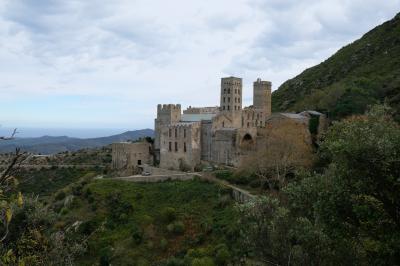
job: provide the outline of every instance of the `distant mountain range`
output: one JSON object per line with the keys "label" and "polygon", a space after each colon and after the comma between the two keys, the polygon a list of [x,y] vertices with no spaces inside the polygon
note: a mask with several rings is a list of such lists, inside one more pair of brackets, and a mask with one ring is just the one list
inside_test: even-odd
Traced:
{"label": "distant mountain range", "polygon": [[118,142],[138,139],[146,136],[153,137],[154,133],[153,129],[142,129],[144,130],[128,131],[121,134],[104,137],[83,139],[81,138],[73,138],[65,136],[46,136],[35,138],[17,138],[13,140],[4,141],[0,141],[0,153],[14,152],[16,147],[20,147],[24,151],[40,154],[53,154],[66,151],[74,151],[86,148],[95,148],[105,146],[115,142]]}

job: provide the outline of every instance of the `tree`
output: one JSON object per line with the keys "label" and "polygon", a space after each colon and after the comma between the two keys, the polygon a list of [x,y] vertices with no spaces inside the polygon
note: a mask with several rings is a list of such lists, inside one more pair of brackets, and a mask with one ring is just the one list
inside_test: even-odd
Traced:
{"label": "tree", "polygon": [[374,106],[365,115],[353,117],[333,124],[322,141],[318,157],[326,163],[320,172],[309,171],[303,172],[295,179],[290,181],[279,194],[278,199],[267,198],[248,203],[242,209],[243,219],[240,221],[245,233],[243,244],[268,264],[283,265],[397,265],[400,258],[399,202],[400,188],[400,127],[391,117],[387,106]]}
{"label": "tree", "polygon": [[[12,193],[19,181],[15,178],[15,174],[19,166],[26,158],[25,153],[22,153],[18,147],[12,157],[9,164],[4,171],[0,173],[0,204],[1,208],[0,219],[0,229],[1,235],[0,242],[3,242],[6,238],[9,232],[9,225],[12,219],[13,214],[11,206],[15,202],[21,206],[23,202],[22,195],[20,192],[16,193]],[[15,128],[10,137],[1,136],[0,140],[13,140],[18,131]]]}
{"label": "tree", "polygon": [[311,137],[308,132],[306,127],[293,121],[287,119],[283,119],[276,122],[267,129],[264,137],[265,141],[258,144],[257,149],[254,154],[244,159],[239,170],[241,171],[253,173],[260,178],[262,182],[267,184],[270,190],[278,190],[286,185],[288,175],[301,168],[309,168],[312,164],[314,155],[311,144]]}

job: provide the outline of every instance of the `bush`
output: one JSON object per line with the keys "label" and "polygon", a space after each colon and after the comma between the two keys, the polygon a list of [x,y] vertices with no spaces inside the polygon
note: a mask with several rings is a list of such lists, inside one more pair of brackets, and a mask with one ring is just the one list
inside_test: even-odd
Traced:
{"label": "bush", "polygon": [[191,265],[194,266],[215,266],[215,264],[213,260],[211,259],[213,258],[208,257],[204,257],[202,258],[197,258],[192,261]]}
{"label": "bush", "polygon": [[220,179],[226,180],[226,181],[230,182],[232,181],[233,173],[232,171],[228,170],[220,170],[215,172],[215,176]]}
{"label": "bush", "polygon": [[142,244],[141,243],[143,239],[143,230],[136,225],[135,224],[131,230],[131,235],[133,240],[136,245]]}
{"label": "bush", "polygon": [[225,244],[223,245],[217,249],[215,257],[216,263],[219,265],[226,265],[228,263],[231,256],[229,251]]}
{"label": "bush", "polygon": [[256,179],[252,180],[249,184],[249,186],[253,188],[257,188],[261,187],[262,183],[260,179]]}
{"label": "bush", "polygon": [[176,210],[174,208],[170,207],[167,207],[163,209],[161,213],[162,220],[168,223],[169,223],[175,220],[177,216]]}
{"label": "bush", "polygon": [[66,194],[63,190],[62,190],[58,192],[55,197],[55,200],[59,201],[65,198]]}
{"label": "bush", "polygon": [[167,227],[168,232],[171,233],[178,235],[180,235],[184,233],[185,227],[183,223],[179,221],[176,221],[176,222],[169,224]]}
{"label": "bush", "polygon": [[111,258],[112,252],[110,247],[107,247],[100,250],[100,260],[99,262],[100,266],[106,266],[110,265]]}
{"label": "bush", "polygon": [[227,206],[231,203],[231,196],[226,194],[219,197],[218,202],[218,206],[221,208],[223,208]]}
{"label": "bush", "polygon": [[67,208],[63,207],[60,212],[61,215],[66,215],[69,211]]}
{"label": "bush", "polygon": [[185,266],[185,264],[184,260],[178,258],[172,257],[173,258],[169,258],[164,264],[166,266]]}
{"label": "bush", "polygon": [[160,249],[164,251],[166,250],[168,245],[168,241],[164,238],[163,237],[160,241]]}

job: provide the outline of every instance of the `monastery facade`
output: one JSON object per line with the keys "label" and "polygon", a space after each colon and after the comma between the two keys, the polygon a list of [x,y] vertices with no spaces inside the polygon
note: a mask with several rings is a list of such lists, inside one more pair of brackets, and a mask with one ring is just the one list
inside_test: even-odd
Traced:
{"label": "monastery facade", "polygon": [[[243,108],[243,86],[241,78],[233,77],[221,78],[220,95],[220,107],[191,107],[182,111],[181,104],[158,104],[157,109],[157,116],[155,120],[155,129],[154,144],[151,150],[154,160],[150,160],[164,169],[189,170],[194,170],[204,162],[234,166],[239,166],[242,160],[259,149],[268,137],[268,132],[281,125],[283,121],[287,121],[295,125],[295,130],[299,132],[298,136],[305,142],[311,145],[312,139],[308,130],[310,117],[317,115],[318,119],[322,118],[322,114],[315,112],[305,112],[298,114],[291,114],[283,113],[271,114],[271,82],[258,79],[253,83],[253,105]],[[129,158],[135,158],[136,161],[129,164],[134,167],[140,162],[149,161],[148,154],[142,154],[144,149],[140,148],[143,159],[138,159],[134,146],[143,147],[133,142]],[[119,145],[114,145],[113,154],[123,155],[118,158],[113,156],[113,165],[122,165],[118,162],[124,158],[123,153],[116,151],[123,148]]]}

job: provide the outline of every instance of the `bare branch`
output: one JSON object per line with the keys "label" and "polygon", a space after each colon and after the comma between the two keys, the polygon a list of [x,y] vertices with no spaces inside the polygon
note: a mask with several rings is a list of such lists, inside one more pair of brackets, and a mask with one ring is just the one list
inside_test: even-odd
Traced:
{"label": "bare branch", "polygon": [[8,137],[0,136],[0,140],[11,140],[15,138],[15,135],[19,133],[18,131],[17,133],[17,129],[16,127],[13,131],[13,132],[10,137]]}

